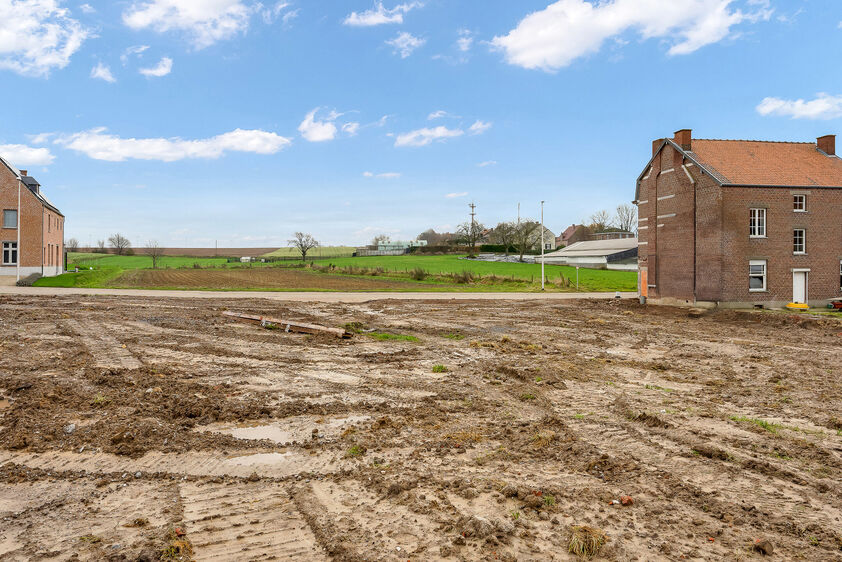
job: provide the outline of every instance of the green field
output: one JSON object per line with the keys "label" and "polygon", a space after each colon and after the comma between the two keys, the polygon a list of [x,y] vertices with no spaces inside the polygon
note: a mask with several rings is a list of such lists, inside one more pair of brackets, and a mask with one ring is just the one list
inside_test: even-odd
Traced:
{"label": "green field", "polygon": [[[387,279],[410,282],[428,290],[487,291],[534,291],[540,289],[541,266],[537,264],[486,262],[461,259],[454,255],[435,256],[417,255],[400,256],[353,257],[318,260],[305,270],[315,275],[331,278],[343,277],[373,279]],[[127,277],[121,277],[122,273],[153,268],[150,256],[119,256],[107,254],[92,254],[74,253],[68,255],[68,270],[78,266],[80,272],[36,280],[35,286],[98,288],[125,284]],[[227,263],[226,258],[209,258],[162,256],[159,260],[158,270],[188,269],[207,272],[253,268],[284,268],[302,271],[300,262],[257,263],[253,264]],[[600,270],[581,268],[578,273],[579,291],[636,291],[637,272]],[[547,265],[545,269],[549,291],[575,291],[577,278],[576,267]],[[470,271],[475,278],[467,282],[452,277]],[[427,274],[421,279],[415,279],[412,271],[421,269]]]}
{"label": "green field", "polygon": [[[389,271],[408,272],[416,268],[421,268],[431,274],[440,274],[459,273],[466,270],[484,276],[496,275],[503,277],[540,282],[541,268],[540,264],[487,262],[459,259],[460,256],[449,255],[439,256],[408,255],[404,256],[383,256],[340,258],[328,260],[322,264],[333,264],[340,268],[350,266],[372,268],[382,268]],[[637,291],[637,272],[602,270],[579,268],[579,288],[595,291]],[[545,274],[550,281],[557,279],[562,275],[576,283],[576,267],[553,265],[545,265]]]}
{"label": "green field", "polygon": [[[325,246],[312,249],[307,254],[308,258],[315,257],[330,256],[352,256],[355,250],[355,247],[339,246]],[[297,249],[289,247],[283,247],[261,257],[300,257],[300,253]]]}

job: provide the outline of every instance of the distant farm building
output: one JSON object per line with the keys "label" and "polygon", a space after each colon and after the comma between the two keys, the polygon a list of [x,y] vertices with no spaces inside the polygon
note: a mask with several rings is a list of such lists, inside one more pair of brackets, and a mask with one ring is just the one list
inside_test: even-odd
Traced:
{"label": "distant farm building", "polygon": [[0,263],[0,276],[15,276],[19,274],[21,278],[34,274],[52,276],[64,273],[64,215],[41,193],[40,184],[24,170],[19,170],[4,158],[0,157],[0,237],[2,256]]}
{"label": "distant farm building", "polygon": [[[604,240],[592,240],[577,242],[565,248],[544,255],[545,264],[557,264],[602,269],[608,269],[636,271],[638,267],[637,261],[638,253],[638,242],[636,238],[619,238]],[[540,256],[535,260],[540,262]]]}
{"label": "distant farm building", "polygon": [[392,241],[380,242],[376,245],[370,245],[356,248],[355,256],[379,256],[402,255],[409,253],[413,248],[427,246],[427,240],[413,240],[411,241]]}

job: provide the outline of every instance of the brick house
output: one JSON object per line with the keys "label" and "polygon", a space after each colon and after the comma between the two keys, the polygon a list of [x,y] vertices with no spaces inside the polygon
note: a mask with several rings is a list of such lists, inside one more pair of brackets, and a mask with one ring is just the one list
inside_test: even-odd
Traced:
{"label": "brick house", "polygon": [[829,135],[810,143],[693,139],[690,129],[676,131],[674,138],[653,140],[652,157],[637,180],[635,202],[639,211],[639,285],[641,294],[656,302],[778,307],[794,301],[822,306],[830,299],[842,298],[842,161],[835,153],[835,136]]}
{"label": "brick house", "polygon": [[18,170],[5,159],[0,156],[0,252],[0,276],[17,276],[23,277],[36,273],[46,276],[58,275],[64,271],[64,215],[40,192],[40,184],[24,170]]}

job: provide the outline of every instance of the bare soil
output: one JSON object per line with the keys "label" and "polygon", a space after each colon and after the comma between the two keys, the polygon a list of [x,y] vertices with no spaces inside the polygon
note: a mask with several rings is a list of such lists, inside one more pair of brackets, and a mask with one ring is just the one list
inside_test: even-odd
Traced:
{"label": "bare soil", "polygon": [[[642,307],[630,301],[376,301],[359,304],[131,297],[0,297],[0,560],[17,560],[511,560],[576,560],[568,548],[598,548],[596,560],[759,560],[770,547],[773,559],[842,560],[842,322],[767,312],[714,312],[694,320],[682,309]],[[293,334],[230,321],[221,311],[236,310],[336,327],[352,323],[362,331],[349,340]],[[383,333],[414,336],[418,341],[374,338]]]}

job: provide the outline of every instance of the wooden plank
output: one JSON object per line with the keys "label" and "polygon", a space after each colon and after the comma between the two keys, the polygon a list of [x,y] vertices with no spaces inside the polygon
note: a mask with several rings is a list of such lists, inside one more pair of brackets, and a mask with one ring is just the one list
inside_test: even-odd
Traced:
{"label": "wooden plank", "polygon": [[344,329],[340,328],[332,328],[318,325],[273,318],[263,316],[246,314],[228,311],[224,311],[223,315],[235,318],[239,320],[250,322],[262,325],[271,324],[287,332],[314,334],[330,334],[340,338],[349,338],[353,335]]}

